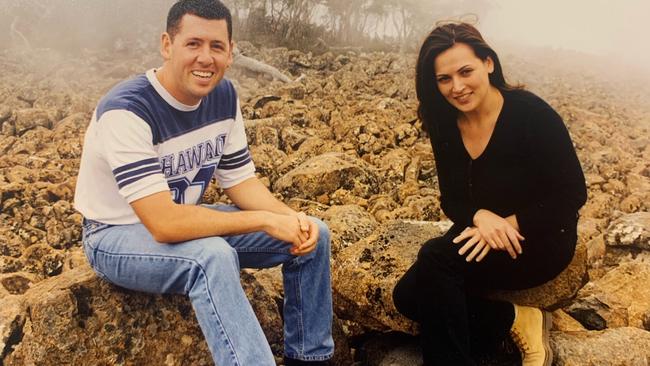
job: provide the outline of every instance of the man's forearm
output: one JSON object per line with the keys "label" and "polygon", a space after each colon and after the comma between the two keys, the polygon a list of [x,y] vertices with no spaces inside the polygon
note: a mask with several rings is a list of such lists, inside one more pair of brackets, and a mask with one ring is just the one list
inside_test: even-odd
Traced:
{"label": "man's forearm", "polygon": [[288,215],[296,215],[295,211],[279,200],[255,177],[247,180],[225,190],[225,192],[234,204],[243,210],[259,210]]}
{"label": "man's forearm", "polygon": [[157,241],[165,243],[173,243],[196,239],[204,237],[243,234],[256,231],[264,231],[268,228],[271,213],[262,211],[251,211],[223,212],[199,206],[178,204],[172,203],[163,207],[152,206],[151,200],[146,208],[139,206],[143,204],[136,201],[133,206],[140,219]]}

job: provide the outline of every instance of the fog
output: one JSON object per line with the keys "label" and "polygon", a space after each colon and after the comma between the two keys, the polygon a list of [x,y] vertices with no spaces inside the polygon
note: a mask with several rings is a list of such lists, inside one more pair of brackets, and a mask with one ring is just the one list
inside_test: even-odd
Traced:
{"label": "fog", "polygon": [[595,56],[593,62],[603,61],[611,64],[608,76],[613,77],[617,74],[642,73],[644,77],[650,77],[650,43],[647,39],[650,35],[650,0],[621,0],[617,1],[601,0],[492,0],[490,11],[480,21],[479,26],[485,37],[499,43],[522,47],[546,47],[563,50],[575,51]]}
{"label": "fog", "polygon": [[[381,4],[384,14],[348,16],[347,25],[333,14],[308,17],[319,26],[333,25],[331,31],[343,42],[353,41],[352,30],[372,38],[389,33],[400,34],[399,23],[410,25],[419,22],[420,27],[411,26],[409,45],[411,52],[415,49],[426,32],[437,19],[457,17],[462,14],[474,13],[479,15],[477,27],[498,52],[527,53],[529,49],[547,55],[541,48],[565,51],[558,61],[567,62],[572,67],[595,70],[612,78],[622,75],[650,79],[650,18],[650,0],[414,0],[367,0],[353,3],[347,8],[370,9],[372,4]],[[0,0],[0,50],[7,47],[29,43],[35,47],[53,47],[59,45],[78,50],[89,47],[105,48],[115,46],[116,39],[130,47],[137,43],[155,47],[159,32],[163,29],[166,10],[174,0],[124,1],[94,0]],[[266,6],[267,16],[274,20],[273,7],[278,4],[319,3],[334,9],[341,1],[312,0],[288,1],[250,0],[230,0],[225,3],[237,4],[240,8],[234,11],[234,15],[251,14],[240,9]],[[414,13],[410,19],[395,16],[408,6]],[[368,20],[368,27],[359,29],[354,25],[359,23]],[[275,33],[271,32],[264,30],[251,37]],[[247,37],[240,33],[235,35],[235,40]],[[406,43],[397,36],[391,41]],[[258,43],[271,45],[260,39]]]}

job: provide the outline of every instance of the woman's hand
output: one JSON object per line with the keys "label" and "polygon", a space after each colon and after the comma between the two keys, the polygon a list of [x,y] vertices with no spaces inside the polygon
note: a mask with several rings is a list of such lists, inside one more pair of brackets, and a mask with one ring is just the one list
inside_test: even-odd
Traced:
{"label": "woman's hand", "polygon": [[514,260],[518,254],[522,254],[522,248],[519,241],[525,239],[513,225],[504,218],[488,210],[480,209],[474,214],[473,222],[483,238],[492,249],[501,250],[506,250]]}
{"label": "woman's hand", "polygon": [[476,257],[476,262],[479,262],[487,255],[491,248],[483,238],[476,227],[468,227],[451,241],[454,243],[458,243],[468,238],[467,242],[458,251],[459,255],[463,255],[473,247],[473,249],[467,256],[465,261],[470,262]]}

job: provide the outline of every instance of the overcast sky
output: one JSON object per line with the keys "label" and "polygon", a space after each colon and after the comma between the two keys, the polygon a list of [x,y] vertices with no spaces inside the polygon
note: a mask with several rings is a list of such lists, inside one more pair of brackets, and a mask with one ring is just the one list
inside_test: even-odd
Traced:
{"label": "overcast sky", "polygon": [[532,46],[545,46],[569,49],[611,57],[650,72],[650,0],[492,0],[493,6],[489,13],[480,20],[479,27],[487,39],[502,40]]}

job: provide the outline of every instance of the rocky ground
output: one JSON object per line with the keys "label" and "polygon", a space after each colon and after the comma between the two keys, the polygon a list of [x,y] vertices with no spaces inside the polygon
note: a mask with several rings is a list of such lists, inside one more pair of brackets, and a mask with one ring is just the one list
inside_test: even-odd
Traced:
{"label": "rocky ground", "polygon": [[[258,49],[242,41],[243,54],[274,66],[295,81],[287,83],[235,66],[229,75],[239,90],[249,141],[259,176],[288,204],[327,221],[333,234],[332,260],[335,307],[336,365],[417,365],[419,359],[414,325],[397,314],[389,297],[392,286],[414,259],[420,243],[450,227],[439,207],[435,166],[427,138],[420,130],[413,82],[415,55],[347,52],[315,55],[281,49]],[[68,58],[47,50],[26,51],[12,50],[0,54],[0,284],[0,365],[121,364],[208,365],[212,362],[187,300],[177,296],[151,296],[123,290],[98,280],[88,267],[80,249],[80,215],[71,207],[85,127],[99,97],[119,80],[159,64],[156,52],[137,56],[88,52],[82,57]],[[650,361],[650,195],[650,89],[641,81],[613,80],[561,63],[561,57],[501,54],[507,74],[547,100],[563,117],[573,138],[587,179],[590,198],[581,212],[579,250],[569,269],[551,284],[518,293],[494,294],[523,303],[540,305],[555,311],[555,328],[552,339],[558,365],[648,365]],[[278,270],[246,271],[242,279],[274,351],[281,355],[281,289]],[[518,357],[511,344],[504,344],[497,353],[483,357],[484,365],[515,365]],[[205,202],[227,201],[216,186],[206,191]]]}

